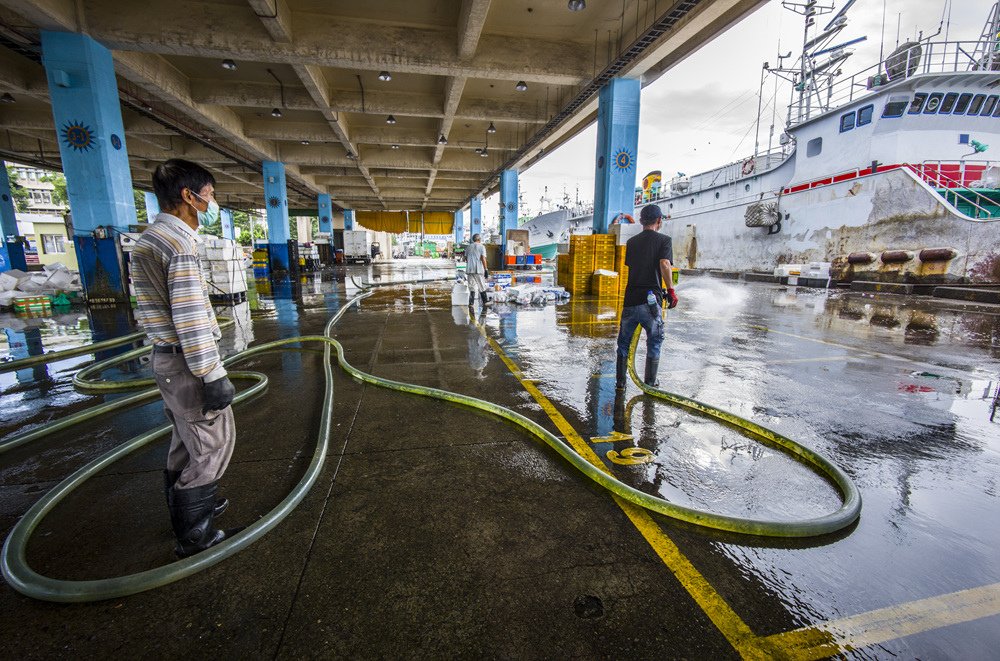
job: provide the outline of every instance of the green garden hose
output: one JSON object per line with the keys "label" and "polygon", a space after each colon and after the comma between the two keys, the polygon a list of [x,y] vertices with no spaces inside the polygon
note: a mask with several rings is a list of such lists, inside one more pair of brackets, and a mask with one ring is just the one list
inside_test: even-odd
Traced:
{"label": "green garden hose", "polygon": [[[779,445],[810,466],[818,469],[838,486],[844,498],[844,506],[834,514],[799,522],[750,520],[713,514],[674,504],[631,487],[583,458],[566,443],[537,423],[503,406],[458,393],[385,379],[360,371],[347,362],[342,344],[331,337],[332,329],[346,311],[373,292],[367,291],[352,299],[328,321],[322,336],[304,336],[269,342],[246,350],[225,360],[227,366],[258,354],[293,344],[322,341],[324,348],[325,391],[318,438],[313,457],[302,479],[274,509],[233,537],[194,556],[161,567],[121,577],[82,581],[58,580],[38,574],[27,563],[26,550],[30,536],[46,515],[79,485],[119,459],[170,432],[170,426],[163,426],[135,437],[77,470],[33,505],[13,528],[0,553],[0,570],[9,584],[21,593],[38,599],[60,602],[88,602],[125,596],[165,585],[212,566],[243,549],[277,526],[303,499],[317,479],[325,461],[331,430],[333,399],[333,376],[330,354],[335,349],[339,366],[359,381],[381,387],[460,404],[513,422],[550,446],[587,477],[622,498],[653,511],[696,524],[733,532],[780,537],[805,537],[834,532],[856,521],[860,510],[860,497],[851,480],[827,459],[770,430],[710,406],[639,384],[646,393],[738,426],[749,434]],[[118,410],[155,396],[152,389],[109,403],[103,404],[5,441],[19,445],[89,419]],[[73,382],[88,389],[113,391],[150,383],[148,378],[116,384],[89,380],[87,376],[148,350],[147,346],[101,362],[81,371]],[[255,381],[254,386],[235,397],[236,404],[265,390],[268,377],[257,372],[230,372],[232,378]],[[629,366],[631,377],[639,383],[633,364],[638,333],[631,346]]]}

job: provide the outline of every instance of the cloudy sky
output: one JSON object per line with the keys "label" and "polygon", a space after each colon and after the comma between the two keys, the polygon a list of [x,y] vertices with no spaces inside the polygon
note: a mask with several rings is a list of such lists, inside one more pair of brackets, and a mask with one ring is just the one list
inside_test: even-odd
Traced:
{"label": "cloudy sky", "polygon": [[[642,93],[637,171],[640,177],[650,170],[662,170],[666,179],[679,171],[693,174],[741,159],[753,152],[761,68],[765,60],[775,65],[779,42],[784,55],[791,51],[795,60],[801,49],[803,19],[782,8],[780,0],[771,1],[644,89]],[[547,185],[549,197],[558,203],[565,189],[572,198],[579,186],[581,200],[593,200],[596,134],[596,123],[519,176],[519,186],[533,216]],[[943,18],[948,22],[947,0],[885,0],[885,55],[896,46],[898,24],[900,42],[916,37],[919,30],[933,35]],[[868,41],[854,47],[855,55],[841,67],[847,76],[878,63],[883,31],[883,0],[859,0],[849,14],[849,24],[835,43],[867,35]],[[977,40],[995,0],[952,0],[949,40]],[[776,117],[775,145],[785,119],[790,90],[780,87],[775,100],[773,79],[765,84],[763,99],[765,107],[761,131],[761,147],[766,150],[772,117]],[[495,228],[498,224],[498,203],[495,195],[483,202],[484,221]],[[839,9],[847,0],[836,0]],[[826,26],[822,16],[816,24]]]}

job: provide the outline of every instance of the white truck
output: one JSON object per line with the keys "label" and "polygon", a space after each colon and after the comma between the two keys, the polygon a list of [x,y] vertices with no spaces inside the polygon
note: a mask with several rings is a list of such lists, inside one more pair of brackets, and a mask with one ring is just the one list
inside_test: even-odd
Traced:
{"label": "white truck", "polygon": [[372,260],[371,251],[371,245],[373,238],[373,232],[369,230],[344,230],[344,259],[345,263],[358,262],[363,262],[366,264],[370,264]]}

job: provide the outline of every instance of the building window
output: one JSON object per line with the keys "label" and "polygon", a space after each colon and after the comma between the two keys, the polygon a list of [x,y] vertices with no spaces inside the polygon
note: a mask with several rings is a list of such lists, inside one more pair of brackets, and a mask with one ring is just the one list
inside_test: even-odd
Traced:
{"label": "building window", "polygon": [[917,93],[911,103],[907,114],[919,114],[923,109],[924,104],[928,96],[928,93]]}
{"label": "building window", "polygon": [[840,132],[843,133],[851,130],[855,128],[855,114],[852,112],[841,116],[840,121]]}
{"label": "building window", "polygon": [[874,105],[869,105],[860,109],[858,112],[857,126],[861,126],[869,124],[872,122],[874,113]]}
{"label": "building window", "polygon": [[65,254],[65,250],[64,237],[60,235],[41,234],[44,254]]}
{"label": "building window", "polygon": [[807,157],[814,157],[819,155],[822,151],[823,141],[822,137],[811,139],[807,144]]}

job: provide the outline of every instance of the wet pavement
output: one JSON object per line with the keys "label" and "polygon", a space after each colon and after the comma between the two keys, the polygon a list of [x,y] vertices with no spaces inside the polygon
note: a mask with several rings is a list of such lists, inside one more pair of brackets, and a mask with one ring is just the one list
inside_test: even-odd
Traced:
{"label": "wet pavement", "polygon": [[[747,417],[823,453],[848,472],[863,494],[860,522],[834,536],[782,541],[708,531],[622,505],[521,429],[457,406],[360,384],[336,370],[334,430],[325,471],[301,505],[278,528],[237,556],[177,584],[131,597],[84,605],[46,605],[0,587],[0,641],[11,658],[208,655],[260,658],[451,657],[819,658],[835,653],[851,658],[992,658],[1000,642],[1000,424],[988,420],[1000,366],[1000,309],[920,299],[733,282],[686,276],[678,288],[682,304],[669,314],[660,372],[661,387]],[[835,510],[840,498],[830,485],[790,458],[721,425],[646,398],[631,384],[623,403],[628,416],[615,418],[614,360],[615,304],[583,298],[544,307],[497,306],[471,323],[465,308],[451,308],[447,282],[382,288],[345,316],[335,329],[351,364],[380,376],[465,393],[507,406],[558,433],[556,417],[572,427],[620,480],[678,503],[737,516],[794,520]],[[160,472],[166,450],[162,441],[117,463],[78,489],[43,522],[28,549],[34,568],[60,578],[99,578],[156,567],[173,559]],[[274,507],[300,478],[315,446],[323,388],[322,355],[315,346],[252,358],[240,366],[269,374],[269,392],[237,409],[238,446],[222,486],[233,503],[224,524],[247,523]],[[270,339],[320,333],[328,318],[356,295],[360,281],[391,282],[452,274],[445,260],[416,260],[339,270],[299,282],[261,282],[250,302],[224,312],[238,321],[223,338],[227,353]],[[164,421],[157,401],[0,454],[0,533],[3,537],[40,495],[88,460]],[[69,380],[90,356],[0,375],[0,437],[96,404],[105,398],[75,393]],[[8,329],[0,354],[62,349],[128,330],[128,320],[69,313],[46,319],[0,318]],[[628,447],[644,448],[652,462],[629,466],[613,461]],[[548,410],[506,366],[504,356],[555,406]],[[137,363],[107,372],[104,378],[133,378],[149,368]]]}

